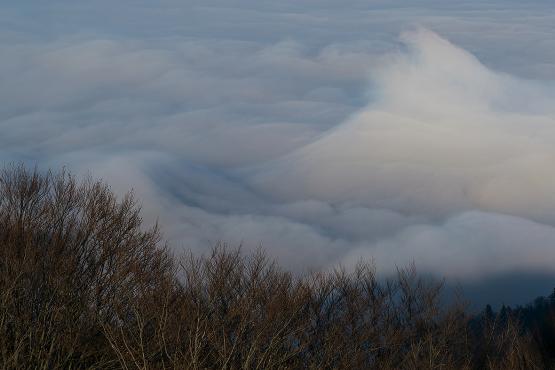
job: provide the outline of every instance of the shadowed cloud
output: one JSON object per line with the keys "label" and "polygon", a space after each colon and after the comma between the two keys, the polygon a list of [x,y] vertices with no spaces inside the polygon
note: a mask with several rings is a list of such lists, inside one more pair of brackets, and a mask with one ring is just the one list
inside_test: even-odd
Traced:
{"label": "shadowed cloud", "polygon": [[0,108],[0,158],[5,162],[21,160],[44,167],[65,165],[75,171],[105,178],[119,194],[132,187],[142,200],[146,221],[158,219],[173,246],[202,250],[220,240],[254,249],[261,243],[276,257],[294,269],[356,263],[359,258],[374,258],[381,273],[388,274],[400,265],[414,261],[419,269],[471,284],[513,274],[555,275],[555,173],[551,169],[555,159],[555,82],[554,13],[544,1],[525,6],[495,2],[448,5],[434,1],[422,2],[421,7],[409,7],[407,1],[383,2],[292,2],[272,3],[248,1],[203,3],[168,1],[156,8],[146,2],[123,2],[111,9],[107,2],[84,5],[55,0],[47,7],[8,5],[2,17]]}

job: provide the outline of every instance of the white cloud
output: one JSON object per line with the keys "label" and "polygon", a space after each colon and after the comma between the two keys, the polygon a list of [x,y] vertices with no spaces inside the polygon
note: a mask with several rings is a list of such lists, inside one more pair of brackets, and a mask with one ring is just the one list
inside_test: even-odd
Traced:
{"label": "white cloud", "polygon": [[347,266],[355,263],[361,258],[373,258],[380,263],[377,264],[379,271],[386,273],[393,270],[398,266],[403,266],[414,262],[422,271],[430,271],[442,276],[469,281],[473,281],[500,274],[529,272],[552,274],[555,261],[554,244],[555,246],[555,228],[518,217],[477,211],[471,211],[458,214],[437,225],[412,225],[404,229],[392,238],[382,240],[370,246],[352,250],[343,261]]}
{"label": "white cloud", "polygon": [[[369,207],[381,207],[403,212],[441,216],[468,209],[481,209],[530,217],[547,222],[555,222],[555,174],[548,170],[555,157],[555,115],[552,107],[538,102],[538,95],[546,102],[555,98],[555,84],[545,84],[541,89],[532,83],[488,70],[472,56],[431,32],[422,30],[405,36],[409,51],[391,57],[388,64],[378,75],[378,98],[348,120],[307,146],[258,170],[252,178],[258,188],[286,199],[301,199],[312,198],[337,203],[350,202]],[[519,92],[511,89],[521,86]]]}
{"label": "white cloud", "polygon": [[[219,240],[255,247],[260,243],[283,262],[294,267],[351,263],[358,258],[373,256],[384,273],[412,259],[425,271],[467,279],[515,271],[555,273],[552,248],[555,220],[555,173],[550,170],[555,158],[555,84],[554,11],[548,2],[519,3],[503,1],[450,3],[426,0],[417,7],[407,1],[297,1],[267,2],[255,0],[194,2],[169,0],[155,6],[147,1],[79,4],[65,0],[55,0],[43,6],[10,5],[0,16],[0,100],[0,161],[23,160],[49,166],[67,165],[75,171],[105,178],[119,193],[132,186],[143,200],[145,217],[149,223],[159,217],[167,236],[175,247],[205,248]],[[438,32],[421,29],[406,33],[416,23]]]}
{"label": "white cloud", "polygon": [[[417,218],[428,218],[428,223],[409,225],[391,221],[397,228],[396,234],[351,251],[346,259],[352,261],[357,256],[374,256],[385,270],[394,268],[396,263],[413,259],[425,270],[445,275],[474,277],[516,270],[548,271],[554,273],[555,175],[550,169],[555,160],[555,115],[552,106],[546,103],[555,99],[555,84],[547,83],[540,85],[488,70],[473,56],[429,31],[421,29],[403,36],[408,49],[390,57],[386,66],[377,75],[378,98],[348,120],[319,139],[291,154],[254,170],[251,182],[258,190],[285,201],[310,199],[337,205],[351,204],[371,210],[383,209]],[[343,230],[339,235],[351,235],[356,232]],[[368,226],[376,223],[368,219]]]}

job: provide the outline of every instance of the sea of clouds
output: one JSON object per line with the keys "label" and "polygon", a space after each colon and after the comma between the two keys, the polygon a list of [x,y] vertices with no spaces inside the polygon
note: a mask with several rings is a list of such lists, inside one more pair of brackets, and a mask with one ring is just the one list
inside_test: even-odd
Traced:
{"label": "sea of clouds", "polygon": [[483,1],[444,2],[374,1],[161,1],[76,2],[59,0],[28,5],[10,1],[0,13],[0,161],[24,161],[42,168],[66,166],[74,172],[104,178],[119,194],[133,188],[142,203],[146,222],[158,220],[175,251],[187,248],[202,252],[220,240],[252,250],[262,244],[269,253],[292,269],[325,268],[338,264],[350,266],[362,258],[373,258],[379,272],[387,274],[412,261],[420,271],[447,277],[464,284],[484,284],[501,276],[541,276],[537,294],[548,292],[555,273],[555,12],[549,2]]}

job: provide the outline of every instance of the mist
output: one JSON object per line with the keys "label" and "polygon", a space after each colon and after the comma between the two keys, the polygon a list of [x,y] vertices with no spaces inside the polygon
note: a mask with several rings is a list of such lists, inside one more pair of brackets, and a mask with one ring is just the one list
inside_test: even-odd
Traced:
{"label": "mist", "polygon": [[[551,169],[555,160],[555,13],[548,2],[471,2],[455,5],[426,0],[417,7],[406,2],[283,2],[276,4],[244,0],[229,4],[215,1],[203,3],[168,1],[155,8],[147,2],[77,4],[57,0],[45,5],[8,4],[1,14],[0,73],[0,162],[21,161],[44,168],[65,166],[78,174],[104,178],[119,195],[132,188],[141,201],[145,222],[158,222],[176,254],[186,248],[203,253],[219,240],[251,250],[261,246],[291,270],[352,266],[360,259],[373,259],[380,274],[386,275],[413,261],[420,272],[446,277],[475,291],[497,286],[500,277],[541,276],[541,282],[555,278],[555,172]],[[501,301],[524,298],[523,289],[495,298]]]}

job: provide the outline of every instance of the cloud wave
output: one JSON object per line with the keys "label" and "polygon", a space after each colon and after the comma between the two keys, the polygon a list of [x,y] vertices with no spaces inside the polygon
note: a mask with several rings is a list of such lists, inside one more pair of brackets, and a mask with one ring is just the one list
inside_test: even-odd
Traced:
{"label": "cloud wave", "polygon": [[[552,166],[555,161],[555,109],[551,103],[555,98],[555,85],[524,80],[489,70],[473,56],[430,31],[421,29],[401,36],[407,49],[388,57],[384,68],[374,73],[378,96],[376,100],[322,137],[289,155],[252,171],[250,182],[256,189],[284,202],[314,200],[344,207],[349,204],[371,210],[383,210],[419,221],[408,224],[400,222],[389,236],[350,251],[345,260],[351,261],[358,256],[375,256],[380,264],[393,268],[397,262],[413,259],[427,270],[451,276],[473,277],[515,270],[533,270],[554,272],[555,176]],[[499,261],[493,266],[488,265],[492,259]]]}
{"label": "cloud wave", "polygon": [[[116,7],[104,0],[86,5],[57,0],[32,11],[23,5],[10,5],[3,14],[0,68],[0,160],[22,160],[56,168],[63,164],[75,171],[102,177],[120,193],[132,186],[142,201],[146,221],[159,219],[174,248],[189,247],[202,251],[219,239],[253,248],[262,243],[270,253],[292,268],[329,266],[338,263],[353,264],[359,257],[374,257],[381,272],[386,273],[413,259],[422,270],[468,281],[515,273],[555,274],[555,194],[555,172],[551,170],[555,157],[555,94],[554,13],[549,3],[535,0],[525,7],[497,1],[455,5],[426,0],[417,9],[404,0],[371,2],[358,1],[302,3],[286,0],[277,4],[248,0],[233,2],[210,1],[202,4],[170,0],[155,7],[145,1],[120,1]],[[396,36],[415,23],[427,26]]]}

